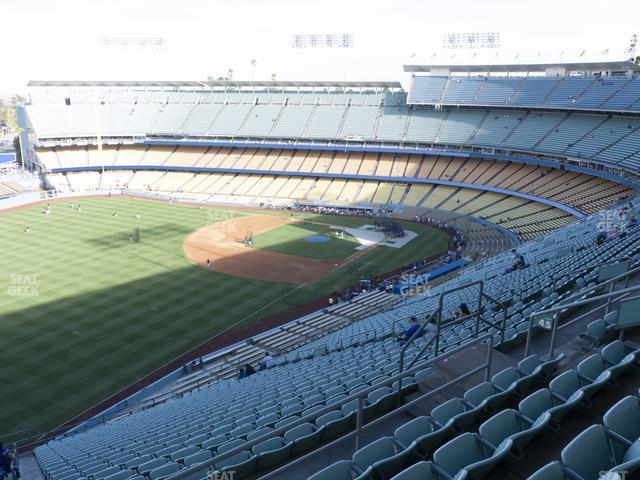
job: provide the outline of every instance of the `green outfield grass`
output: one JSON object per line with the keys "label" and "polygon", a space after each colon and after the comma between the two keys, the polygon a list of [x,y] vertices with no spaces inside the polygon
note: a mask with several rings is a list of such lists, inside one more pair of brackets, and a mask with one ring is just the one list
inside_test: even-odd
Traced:
{"label": "green outfield grass", "polygon": [[[361,246],[357,239],[348,234],[341,238],[336,236],[337,230],[332,228],[328,225],[306,222],[285,225],[258,235],[253,238],[253,247],[281,253],[323,260],[328,259],[344,259],[357,252],[356,247]],[[325,243],[310,243],[305,238],[312,235],[325,235],[329,240]]]}
{"label": "green outfield grass", "polygon": [[[4,372],[0,438],[10,432],[26,429],[33,433],[51,429],[208,339],[238,324],[251,322],[357,282],[362,274],[378,275],[416,259],[429,256],[446,248],[447,236],[422,225],[404,224],[420,236],[401,249],[377,247],[338,271],[285,297],[295,287],[229,276],[194,265],[183,254],[182,243],[190,233],[205,225],[234,216],[251,215],[250,211],[218,210],[114,197],[76,200],[81,206],[80,212],[70,207],[70,201],[55,202],[50,216],[42,215],[43,205],[0,215],[0,349]],[[357,226],[367,222],[363,219],[306,214],[297,216],[325,224]],[[129,235],[138,227],[140,231],[140,243],[129,243]],[[282,243],[298,244],[296,239],[283,238]],[[277,239],[272,238],[269,248],[277,248]],[[313,225],[314,234],[325,227]],[[351,247],[351,240],[345,239],[344,244]],[[281,212],[262,212],[284,216]]]}

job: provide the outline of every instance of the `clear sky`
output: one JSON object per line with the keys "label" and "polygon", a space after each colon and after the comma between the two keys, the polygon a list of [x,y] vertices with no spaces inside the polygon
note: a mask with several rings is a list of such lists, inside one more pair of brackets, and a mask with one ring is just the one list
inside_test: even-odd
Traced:
{"label": "clear sky", "polygon": [[[250,80],[252,76],[251,59],[258,61],[253,73],[256,80],[268,79],[274,72],[279,80],[395,80],[405,82],[408,77],[402,71],[403,63],[526,62],[617,60],[626,58],[625,50],[633,33],[640,33],[640,1],[636,0],[454,0],[194,0],[182,2],[174,0],[22,0],[3,7],[3,65],[0,81],[0,94],[23,92],[28,80],[201,80],[209,75],[219,77],[232,67],[235,79]],[[502,47],[494,50],[453,52],[442,48],[442,35],[451,32],[500,32]],[[352,33],[354,49],[293,49],[290,36],[300,33]],[[164,48],[107,48],[98,42],[99,37],[162,37],[167,41]]]}

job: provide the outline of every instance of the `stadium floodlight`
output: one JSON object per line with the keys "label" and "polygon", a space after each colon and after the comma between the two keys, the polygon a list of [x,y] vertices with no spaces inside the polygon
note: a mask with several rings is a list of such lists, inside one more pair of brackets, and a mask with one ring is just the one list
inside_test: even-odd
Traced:
{"label": "stadium floodlight", "polygon": [[635,54],[638,41],[638,34],[636,33],[631,36],[628,47],[627,46],[626,52],[629,56],[630,61],[635,61]]}
{"label": "stadium floodlight", "polygon": [[501,45],[499,32],[471,32],[459,33],[454,32],[444,34],[442,40],[444,49],[470,49],[499,48]]}
{"label": "stadium floodlight", "polygon": [[296,34],[291,36],[291,44],[293,48],[353,48],[353,35],[350,33],[335,34],[329,33],[327,34]]}

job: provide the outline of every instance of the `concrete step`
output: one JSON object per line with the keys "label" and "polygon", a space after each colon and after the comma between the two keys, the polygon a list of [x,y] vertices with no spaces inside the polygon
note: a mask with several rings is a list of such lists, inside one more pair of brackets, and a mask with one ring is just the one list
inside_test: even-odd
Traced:
{"label": "concrete step", "polygon": [[27,480],[45,480],[35,457],[32,452],[27,454],[21,454],[19,457],[21,478]]}

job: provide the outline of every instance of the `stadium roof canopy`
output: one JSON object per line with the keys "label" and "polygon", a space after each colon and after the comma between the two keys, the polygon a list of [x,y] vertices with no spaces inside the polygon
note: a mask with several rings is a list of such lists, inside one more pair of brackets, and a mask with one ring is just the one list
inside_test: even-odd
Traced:
{"label": "stadium roof canopy", "polygon": [[330,87],[353,88],[379,88],[402,89],[400,82],[337,81],[252,81],[230,80],[217,80],[211,81],[207,80],[202,82],[194,81],[32,81],[28,82],[28,87],[201,87],[287,87],[322,88]]}
{"label": "stadium roof canopy", "polygon": [[421,73],[426,72],[430,73],[446,71],[452,73],[483,72],[494,72],[498,73],[517,72],[525,73],[534,72],[547,72],[551,70],[563,70],[567,72],[577,71],[584,72],[625,71],[640,71],[640,65],[629,61],[608,61],[604,62],[589,62],[522,64],[462,64],[458,65],[450,64],[432,64],[418,65],[416,64],[403,66],[405,72]]}
{"label": "stadium roof canopy", "polygon": [[132,86],[139,87],[178,87],[185,86],[202,87],[204,83],[195,81],[85,81],[79,80],[81,81],[31,81],[28,83],[28,87],[128,87]]}

